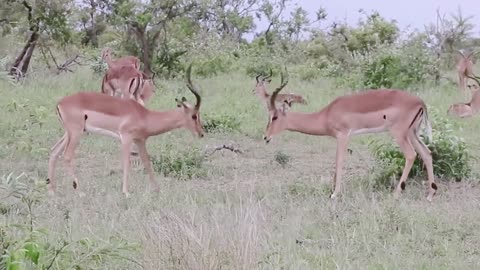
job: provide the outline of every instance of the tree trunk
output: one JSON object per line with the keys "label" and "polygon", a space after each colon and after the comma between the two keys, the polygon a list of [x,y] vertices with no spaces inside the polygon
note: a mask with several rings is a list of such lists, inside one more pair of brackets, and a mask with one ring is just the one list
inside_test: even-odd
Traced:
{"label": "tree trunk", "polygon": [[33,31],[35,32],[32,32],[29,39],[24,47],[17,57],[15,61],[10,70],[9,74],[18,78],[23,76],[27,73],[28,69],[34,49],[35,49],[39,36],[39,35],[38,31]]}
{"label": "tree trunk", "polygon": [[92,29],[90,41],[93,48],[98,48],[98,42],[97,27],[95,19],[95,14],[97,6],[96,2],[93,0],[91,0],[90,3],[91,7],[90,12],[91,25]]}
{"label": "tree trunk", "polygon": [[151,46],[149,46],[147,38],[144,35],[142,39],[141,38],[142,50],[142,58],[144,66],[143,72],[149,77],[151,77],[153,73],[151,67],[151,54],[152,54],[151,50]]}
{"label": "tree trunk", "polygon": [[150,77],[153,75],[151,63],[152,59],[151,60],[152,51],[151,51],[154,46],[155,39],[159,37],[159,32],[152,37],[153,41],[151,47],[148,38],[148,34],[145,27],[140,25],[136,22],[129,22],[130,28],[133,31],[137,38],[137,40],[140,44],[141,51],[142,55],[142,61],[144,66],[143,71],[146,75]]}

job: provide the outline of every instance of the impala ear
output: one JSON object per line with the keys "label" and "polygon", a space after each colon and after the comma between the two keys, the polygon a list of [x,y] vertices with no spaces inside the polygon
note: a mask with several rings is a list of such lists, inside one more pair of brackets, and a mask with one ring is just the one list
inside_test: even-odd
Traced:
{"label": "impala ear", "polygon": [[175,102],[177,103],[177,107],[179,108],[183,106],[183,102],[177,98],[175,98]]}
{"label": "impala ear", "polygon": [[180,98],[182,99],[175,98],[176,104],[177,102],[177,107],[187,107],[184,102],[185,102],[188,100],[184,97]]}
{"label": "impala ear", "polygon": [[286,112],[290,109],[291,105],[287,100],[283,100],[285,101],[283,102],[280,110],[282,110],[280,111],[284,113]]}

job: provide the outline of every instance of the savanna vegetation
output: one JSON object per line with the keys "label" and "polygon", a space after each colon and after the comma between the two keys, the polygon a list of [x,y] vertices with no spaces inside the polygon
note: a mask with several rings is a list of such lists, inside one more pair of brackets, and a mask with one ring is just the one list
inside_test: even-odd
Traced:
{"label": "savanna vegetation", "polygon": [[[104,0],[7,0],[0,3],[0,146],[0,269],[411,269],[475,269],[480,263],[480,189],[476,161],[480,153],[477,133],[480,127],[475,117],[460,119],[446,115],[448,105],[468,99],[458,89],[455,68],[459,50],[474,51],[480,47],[480,40],[474,31],[473,18],[459,11],[448,14],[438,13],[436,22],[427,23],[421,31],[404,29],[375,11],[358,11],[363,15],[356,25],[341,22],[327,23],[328,10],[306,11],[291,0],[170,0],[166,1]],[[141,59],[143,72],[155,75],[156,93],[146,105],[150,109],[164,110],[175,107],[175,98],[194,100],[183,81],[185,68],[193,62],[193,78],[203,98],[201,112],[206,137],[199,139],[182,129],[151,138],[147,145],[161,190],[157,193],[151,190],[142,166],[135,163],[130,179],[131,196],[127,199],[121,192],[121,176],[118,141],[97,135],[84,136],[75,157],[81,192],[74,190],[69,176],[59,162],[57,195],[49,197],[46,191],[47,163],[50,148],[63,133],[54,105],[60,98],[79,91],[99,91],[106,65],[99,55],[104,47],[111,47],[116,56],[133,55]],[[390,193],[403,169],[404,157],[388,135],[366,135],[353,138],[346,161],[343,194],[335,200],[329,200],[335,160],[334,139],[284,132],[267,145],[261,140],[267,121],[265,106],[252,92],[256,75],[273,71],[270,93],[280,82],[279,72],[286,66],[289,72],[289,83],[285,91],[303,95],[309,103],[295,106],[291,110],[316,111],[339,96],[369,88],[398,88],[420,96],[427,104],[433,128],[433,141],[426,141],[433,155],[434,170],[439,189],[432,203],[425,201],[425,173],[421,159],[415,162],[405,191],[397,201]],[[266,29],[256,27],[260,19],[268,25]]]}

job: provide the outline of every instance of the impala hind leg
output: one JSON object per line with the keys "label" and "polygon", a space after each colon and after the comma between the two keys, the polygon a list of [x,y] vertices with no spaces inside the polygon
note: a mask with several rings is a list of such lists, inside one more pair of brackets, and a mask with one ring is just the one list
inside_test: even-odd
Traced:
{"label": "impala hind leg", "polygon": [[157,182],[155,181],[154,174],[151,161],[150,161],[146,147],[146,143],[145,140],[139,140],[141,141],[136,141],[136,145],[137,145],[139,151],[140,157],[149,176],[149,181],[154,191],[157,192],[159,191],[159,186]]}
{"label": "impala hind leg", "polygon": [[67,166],[67,169],[70,175],[74,180],[73,181],[73,188],[76,189],[78,188],[78,179],[75,173],[74,164],[74,157],[75,151],[79,144],[81,136],[82,136],[83,128],[82,129],[82,130],[78,132],[68,132],[68,142],[66,146],[64,157],[65,162]]}
{"label": "impala hind leg", "polygon": [[51,149],[49,160],[48,171],[48,175],[47,182],[49,193],[53,194],[55,190],[56,186],[55,177],[55,172],[56,164],[61,153],[61,152],[65,150],[66,145],[68,144],[68,134],[66,131],[64,134]]}
{"label": "impala hind leg", "polygon": [[466,84],[465,80],[465,76],[461,73],[458,74],[459,79],[458,86],[459,84],[459,89],[462,94],[465,94],[465,84]]}
{"label": "impala hind leg", "polygon": [[348,137],[339,137],[338,136],[337,141],[336,159],[335,174],[333,179],[334,189],[334,190],[330,197],[332,199],[336,198],[341,191],[342,179],[342,173],[343,165],[347,150],[348,141]]}
{"label": "impala hind leg", "polygon": [[398,135],[392,133],[401,150],[404,155],[405,159],[405,163],[403,171],[398,184],[394,192],[395,197],[398,197],[405,188],[406,186],[406,181],[410,172],[416,157],[416,152],[409,139],[406,134]]}
{"label": "impala hind leg", "polygon": [[411,140],[413,146],[420,155],[427,170],[428,184],[428,194],[427,199],[428,201],[432,201],[433,197],[435,194],[437,190],[437,186],[434,180],[433,165],[431,153],[427,146],[425,145],[421,139],[416,133],[412,133],[410,136],[410,140]]}

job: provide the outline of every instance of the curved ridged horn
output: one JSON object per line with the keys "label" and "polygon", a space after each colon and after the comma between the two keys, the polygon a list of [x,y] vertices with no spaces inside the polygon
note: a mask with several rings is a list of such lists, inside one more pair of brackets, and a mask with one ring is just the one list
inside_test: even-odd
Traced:
{"label": "curved ridged horn", "polygon": [[270,74],[267,76],[263,78],[263,80],[270,79],[273,75],[273,71],[271,67],[270,70]]}
{"label": "curved ridged horn", "polygon": [[195,95],[196,99],[195,109],[198,110],[200,106],[201,102],[201,98],[198,92],[198,90],[193,84],[191,80],[191,72],[192,64],[190,64],[186,72],[186,83],[189,90]]}
{"label": "curved ridged horn", "polygon": [[473,76],[467,75],[465,76],[473,80],[480,86],[480,77],[478,77],[473,74],[471,75]]}
{"label": "curved ridged horn", "polygon": [[[281,74],[281,85],[277,88],[275,90],[271,96],[270,101],[270,109],[276,109],[275,105],[275,101],[278,94],[288,83],[288,76],[287,68],[285,66],[285,75],[284,74],[282,71]],[[285,80],[285,76],[286,76],[287,77]]]}

